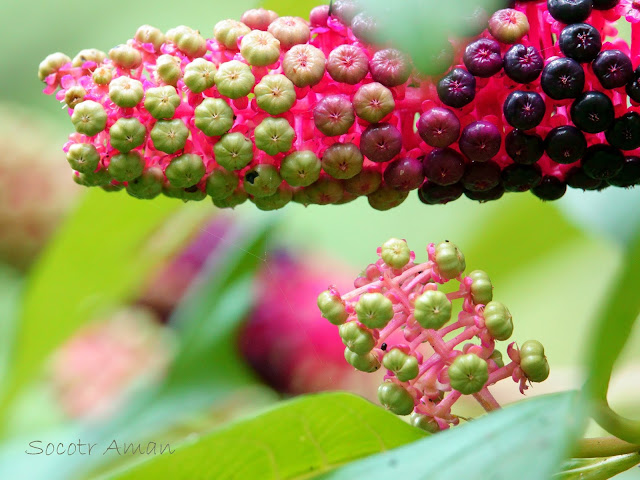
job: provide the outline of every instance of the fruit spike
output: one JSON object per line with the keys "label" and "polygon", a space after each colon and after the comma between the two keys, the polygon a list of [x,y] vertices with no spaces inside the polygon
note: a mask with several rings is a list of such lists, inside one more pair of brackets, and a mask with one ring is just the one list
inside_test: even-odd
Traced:
{"label": "fruit spike", "polygon": [[[75,130],[64,148],[77,183],[113,191],[123,189],[136,198],[152,198],[161,194],[186,200],[203,200],[208,194],[217,207],[233,207],[250,199],[259,209],[278,209],[292,201],[304,204],[343,204],[365,195],[373,208],[385,210],[401,204],[412,189],[425,204],[443,204],[464,196],[481,202],[498,199],[506,192],[529,191],[546,201],[561,198],[567,187],[598,190],[609,186],[630,187],[640,182],[636,159],[640,156],[639,74],[640,52],[640,12],[631,1],[558,0],[510,2],[511,7],[494,13],[478,36],[451,44],[429,69],[432,77],[413,69],[410,57],[388,45],[375,45],[376,22],[349,0],[338,1],[312,9],[309,21],[261,9],[247,11],[241,21],[227,20],[215,24],[211,40],[183,25],[164,33],[149,25],[141,27],[132,39],[107,53],[85,49],[72,59],[61,53],[49,55],[38,68],[47,92],[66,104]],[[631,46],[616,37],[615,22],[623,15],[631,24]]]}

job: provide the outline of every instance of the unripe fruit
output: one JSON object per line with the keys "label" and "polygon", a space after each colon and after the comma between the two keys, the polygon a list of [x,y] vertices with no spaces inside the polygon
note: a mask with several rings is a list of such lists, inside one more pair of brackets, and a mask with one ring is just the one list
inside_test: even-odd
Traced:
{"label": "unripe fruit", "polygon": [[272,156],[280,153],[289,151],[292,147],[295,134],[294,130],[286,119],[282,118],[267,117],[255,129],[255,143],[256,147]]}
{"label": "unripe fruit", "polygon": [[414,318],[423,328],[432,329],[438,329],[445,325],[451,318],[452,304],[444,292],[437,290],[427,290],[415,300]]}
{"label": "unripe fruit", "polygon": [[527,16],[523,13],[514,9],[503,9],[495,12],[489,19],[488,28],[492,36],[501,42],[511,44],[518,42],[521,38],[529,32],[529,25]]}
{"label": "unripe fruit", "polygon": [[393,268],[399,269],[404,267],[410,260],[411,256],[411,252],[405,240],[395,238],[391,238],[384,243],[381,248],[381,257],[385,262],[385,263]]}
{"label": "unripe fruit", "polygon": [[337,142],[327,149],[322,156],[322,169],[328,174],[337,179],[348,179],[358,174],[362,169],[364,159],[358,148],[353,143],[343,143]]}
{"label": "unripe fruit", "polygon": [[239,38],[249,33],[252,30],[248,26],[241,22],[234,20],[228,19],[219,21],[214,27],[213,33],[217,42],[231,50],[238,50],[238,46],[237,43]]}
{"label": "unripe fruit", "polygon": [[230,208],[232,209],[239,205],[243,204],[248,198],[248,194],[244,190],[242,187],[238,187],[232,194],[228,196],[223,199],[211,199],[214,205],[219,208]]}
{"label": "unripe fruit", "polygon": [[199,32],[186,26],[179,26],[167,32],[166,38],[172,42],[185,54],[191,57],[201,57],[206,53],[207,47],[205,39],[201,36]]}
{"label": "unripe fruit", "polygon": [[221,166],[229,170],[240,170],[249,164],[253,158],[253,143],[246,137],[238,132],[223,135],[218,142],[214,145],[214,151],[216,162]]}
{"label": "unripe fruit", "polygon": [[494,350],[489,357],[489,359],[494,361],[496,364],[498,368],[500,368],[504,367],[504,363],[502,353],[498,350]]}
{"label": "unripe fruit", "polygon": [[358,320],[364,325],[370,328],[383,328],[392,319],[394,314],[392,301],[380,293],[363,293],[360,297],[355,307]]}
{"label": "unripe fruit", "polygon": [[236,60],[231,60],[220,65],[214,77],[216,86],[219,92],[228,98],[235,99],[243,97],[249,94],[254,86],[255,82],[255,78],[248,65]]}
{"label": "unripe fruit", "polygon": [[215,84],[215,75],[217,70],[214,64],[202,58],[197,58],[186,66],[184,72],[184,81],[186,86],[194,93],[200,93],[214,86]]}
{"label": "unripe fruit", "polygon": [[109,98],[117,105],[124,108],[131,108],[136,106],[142,99],[144,95],[144,91],[142,83],[139,81],[125,76],[121,76],[113,80],[109,85]]}
{"label": "unripe fruit", "polygon": [[547,379],[550,371],[547,359],[544,353],[544,348],[541,343],[535,340],[529,340],[523,343],[519,351],[520,353],[520,366],[523,371],[529,380],[533,382],[541,382]]}
{"label": "unripe fruit", "polygon": [[343,196],[343,189],[340,182],[327,176],[321,176],[317,181],[305,189],[306,198],[312,203],[320,205],[334,204],[342,200]]}
{"label": "unripe fruit", "polygon": [[417,377],[419,370],[419,366],[417,360],[414,356],[408,355],[401,351],[400,349],[394,348],[383,356],[383,366],[389,370],[393,371],[398,379],[403,382],[408,381]]}
{"label": "unripe fruit", "polygon": [[276,192],[279,186],[282,182],[281,178],[276,167],[272,165],[264,164],[260,164],[245,173],[244,178],[243,187],[248,194],[258,197],[264,197],[272,195]]}
{"label": "unripe fruit", "polygon": [[358,116],[359,117],[371,123],[375,123],[379,122],[395,109],[395,102],[391,91],[380,83],[372,82],[361,86],[354,95],[353,100],[353,105]]}
{"label": "unripe fruit", "polygon": [[172,160],[165,170],[165,175],[172,186],[180,188],[188,188],[193,186],[200,182],[206,171],[202,158],[198,155],[190,153],[186,153],[177,157]]}
{"label": "unripe fruit", "polygon": [[234,112],[224,99],[218,98],[207,98],[194,110],[195,126],[208,136],[219,136],[223,135],[229,131],[233,125],[234,121]]}
{"label": "unripe fruit", "polygon": [[296,103],[296,95],[294,85],[285,75],[279,74],[270,74],[264,76],[260,82],[255,86],[254,90],[257,106],[271,115],[279,115],[289,110]]}
{"label": "unripe fruit", "polygon": [[175,113],[176,108],[179,106],[181,101],[174,87],[170,85],[159,87],[153,87],[148,89],[145,94],[144,107],[154,118],[158,119],[171,118]]}
{"label": "unripe fruit", "polygon": [[212,199],[223,199],[232,194],[235,189],[238,185],[238,176],[233,172],[231,172],[221,167],[215,167],[207,177],[205,189],[208,195],[212,197]]}
{"label": "unripe fruit", "polygon": [[134,37],[137,41],[143,44],[152,44],[156,52],[159,52],[162,45],[165,41],[165,37],[164,33],[160,30],[152,26],[148,25],[143,25],[137,29]]}
{"label": "unripe fruit", "polygon": [[337,47],[330,53],[326,67],[329,74],[335,81],[354,85],[361,81],[367,75],[369,68],[369,62],[368,58],[361,48],[353,45],[342,45]]}
{"label": "unripe fruit", "polygon": [[71,120],[77,132],[91,137],[99,133],[106,127],[107,115],[102,105],[96,102],[89,100],[85,100],[79,104],[74,108]]}
{"label": "unripe fruit", "polygon": [[383,406],[388,410],[397,415],[408,415],[413,411],[414,405],[414,400],[410,393],[403,387],[394,382],[386,381],[378,388],[378,399]]}
{"label": "unripe fruit", "polygon": [[336,325],[341,325],[346,321],[348,317],[343,300],[329,290],[325,290],[317,297],[317,305],[321,312],[323,317],[333,324]]}
{"label": "unripe fruit", "polygon": [[153,167],[147,169],[139,176],[128,182],[126,189],[128,194],[139,199],[152,199],[158,196],[162,192],[165,179],[164,175],[161,169],[157,167]]}
{"label": "unripe fruit", "polygon": [[276,12],[262,8],[251,9],[243,13],[241,17],[242,22],[253,30],[261,30],[266,31],[270,23],[277,19],[278,15]]}
{"label": "unripe fruit", "polygon": [[93,62],[99,65],[106,59],[107,55],[106,53],[100,50],[96,49],[84,49],[79,52],[75,56],[72,61],[72,67],[79,67],[83,66],[87,62]]}
{"label": "unripe fruit", "polygon": [[280,42],[271,33],[257,30],[253,30],[242,38],[240,51],[242,56],[249,64],[257,66],[268,66],[277,62],[280,56]]}
{"label": "unripe fruit", "polygon": [[71,87],[66,91],[65,95],[64,100],[68,107],[72,109],[85,99],[86,91],[82,86],[76,85]]}
{"label": "unripe fruit", "polygon": [[440,431],[440,428],[437,422],[434,418],[414,412],[410,416],[410,424],[415,427],[419,428],[426,431],[430,433],[436,433]]}
{"label": "unripe fruit", "polygon": [[118,150],[122,153],[126,153],[142,145],[146,138],[146,129],[138,119],[134,118],[120,118],[112,125],[109,131],[110,139],[110,143],[112,147]]}
{"label": "unripe fruit", "polygon": [[137,152],[130,152],[116,155],[111,158],[109,163],[108,172],[112,178],[118,181],[123,182],[132,180],[139,176],[143,173],[145,162],[141,155]]}
{"label": "unripe fruit", "polygon": [[487,273],[481,270],[475,270],[467,275],[474,280],[471,285],[471,293],[472,299],[475,304],[488,304],[493,299],[493,286]]}
{"label": "unripe fruit", "polygon": [[282,48],[289,49],[298,44],[304,44],[308,42],[310,38],[310,29],[306,21],[299,17],[285,16],[287,17],[280,17],[271,22],[268,28],[268,32],[274,36],[279,41]]}
{"label": "unripe fruit", "polygon": [[377,356],[372,353],[368,353],[364,355],[359,355],[352,351],[347,347],[344,352],[344,356],[346,361],[351,365],[358,370],[363,372],[370,373],[377,371],[380,367],[380,362]]}
{"label": "unripe fruit", "polygon": [[158,80],[168,85],[176,86],[179,79],[182,78],[182,71],[180,67],[180,60],[172,55],[165,54],[158,57],[156,61],[156,67],[155,74]]}
{"label": "unripe fruit", "polygon": [[124,69],[131,69],[139,67],[142,62],[142,56],[138,50],[128,45],[120,45],[113,48],[109,51],[108,55],[114,64]]}
{"label": "unripe fruit", "polygon": [[254,203],[259,210],[268,211],[276,210],[282,208],[292,200],[293,192],[291,188],[283,182],[277,189],[275,193],[272,195],[264,197],[255,197],[250,198],[251,202]]}
{"label": "unripe fruit", "polygon": [[108,85],[112,81],[113,75],[113,69],[108,66],[102,66],[95,69],[92,74],[92,80],[98,85]]}
{"label": "unripe fruit", "polygon": [[487,362],[474,354],[458,355],[448,369],[448,374],[450,381],[451,387],[463,394],[467,395],[479,392],[485,385],[489,377]]}
{"label": "unripe fruit", "polygon": [[320,160],[311,150],[303,150],[294,152],[284,158],[280,165],[280,175],[288,184],[294,187],[305,187],[310,185],[316,181],[319,177],[322,165]]}
{"label": "unripe fruit", "polygon": [[66,157],[69,164],[76,171],[83,173],[90,173],[95,171],[100,160],[100,156],[94,145],[86,143],[76,143],[69,147]]}
{"label": "unripe fruit", "polygon": [[439,274],[444,278],[448,280],[455,278],[463,272],[466,267],[466,264],[464,256],[457,246],[450,242],[440,242],[435,249],[435,261]]}
{"label": "unripe fruit", "polygon": [[158,120],[150,133],[151,138],[156,149],[166,153],[172,154],[184,148],[187,139],[189,135],[189,130],[181,119],[175,119],[173,120]]}
{"label": "unripe fruit", "polygon": [[491,301],[485,305],[483,314],[485,322],[485,325],[492,337],[498,340],[507,340],[511,335],[513,331],[513,324],[512,317],[506,306],[499,302],[495,301]]}
{"label": "unripe fruit", "polygon": [[360,355],[364,355],[370,352],[374,347],[376,342],[372,334],[366,328],[359,326],[356,322],[350,321],[339,326],[339,333],[343,343],[352,351]]}
{"label": "unripe fruit", "polygon": [[395,87],[404,84],[408,80],[411,73],[410,61],[405,54],[396,49],[388,48],[376,52],[370,61],[369,67],[373,80],[385,86],[390,87]]}
{"label": "unripe fruit", "polygon": [[347,133],[355,121],[355,116],[353,106],[347,95],[328,95],[318,102],[314,108],[313,115],[315,126],[324,134],[328,136],[338,136]]}
{"label": "unripe fruit", "polygon": [[38,70],[38,76],[41,81],[45,81],[46,77],[56,72],[63,66],[72,60],[66,55],[60,52],[56,52],[47,56],[39,65]]}
{"label": "unripe fruit", "polygon": [[297,87],[302,88],[318,84],[322,79],[324,75],[326,63],[326,58],[323,52],[319,49],[311,45],[305,44],[303,45],[297,45],[290,49],[285,55],[282,62],[282,66],[284,73]]}

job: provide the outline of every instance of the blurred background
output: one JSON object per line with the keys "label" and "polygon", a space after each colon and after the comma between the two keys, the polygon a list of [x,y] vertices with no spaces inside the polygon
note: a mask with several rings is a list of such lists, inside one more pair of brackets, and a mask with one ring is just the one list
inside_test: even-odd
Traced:
{"label": "blurred background", "polygon": [[[579,387],[586,339],[597,308],[622,260],[623,247],[640,225],[640,191],[569,192],[561,201],[545,204],[529,193],[505,195],[500,201],[481,205],[463,198],[445,206],[424,206],[413,192],[400,207],[384,213],[372,209],[364,198],[342,206],[302,206],[293,202],[280,212],[260,212],[249,202],[230,212],[220,212],[208,201],[187,204],[162,197],[147,203],[119,193],[82,189],[75,184],[61,148],[72,126],[54,97],[43,95],[36,66],[48,54],[58,50],[72,57],[84,47],[106,50],[132,37],[139,25],[150,24],[164,30],[184,23],[211,37],[214,23],[223,18],[239,19],[243,11],[262,5],[279,13],[306,16],[315,2],[290,0],[190,1],[186,6],[162,0],[153,3],[113,0],[105,4],[66,0],[58,2],[1,2],[0,15],[4,20],[0,58],[0,377],[3,454],[15,472],[32,472],[19,478],[36,478],[52,466],[10,452],[13,444],[35,432],[85,428],[87,419],[114,427],[128,423],[122,405],[161,380],[197,365],[195,378],[176,380],[180,392],[205,384],[204,391],[192,390],[193,405],[206,406],[200,415],[177,422],[170,432],[176,439],[262,407],[285,395],[325,389],[348,389],[371,397],[376,381],[346,368],[336,331],[316,313],[315,296],[330,283],[348,286],[367,264],[376,261],[376,248],[391,236],[406,239],[419,258],[426,259],[425,245],[447,239],[456,243],[466,255],[468,270],[486,269],[495,285],[494,297],[508,305],[515,319],[514,340],[538,339],[544,344],[552,372],[548,381],[526,392],[531,395]],[[640,334],[636,331],[617,367],[610,400],[622,414],[637,415],[640,374]],[[514,384],[506,384],[498,393],[507,403],[521,398]],[[165,325],[178,325],[178,334]],[[623,478],[640,478],[632,472]]]}

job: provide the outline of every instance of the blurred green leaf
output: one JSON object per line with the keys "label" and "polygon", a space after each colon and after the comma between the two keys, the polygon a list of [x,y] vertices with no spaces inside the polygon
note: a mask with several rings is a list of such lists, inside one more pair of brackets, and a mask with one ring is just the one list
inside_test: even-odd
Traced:
{"label": "blurred green leaf", "polygon": [[297,16],[308,19],[310,11],[315,7],[323,4],[327,4],[330,2],[323,0],[265,0],[261,2],[262,8],[273,10],[277,12],[281,16]]}
{"label": "blurred green leaf", "polygon": [[17,272],[4,265],[0,264],[0,394],[3,392],[7,375],[9,371],[10,358],[13,347],[13,339],[17,326],[19,303],[22,297],[23,279]]}
{"label": "blurred green leaf", "polygon": [[394,415],[360,398],[345,393],[331,393],[301,397],[284,403],[254,418],[238,422],[204,437],[175,447],[175,453],[170,456],[158,456],[110,478],[119,480],[134,479],[138,480],[168,478],[173,480],[218,479],[304,479],[334,468],[344,463],[370,454],[388,450],[423,437],[425,433],[408,425]]}
{"label": "blurred green leaf", "polygon": [[639,464],[640,462],[640,453],[630,453],[632,454],[621,455],[607,458],[602,460],[590,462],[586,465],[557,474],[552,478],[555,480],[606,480]]}

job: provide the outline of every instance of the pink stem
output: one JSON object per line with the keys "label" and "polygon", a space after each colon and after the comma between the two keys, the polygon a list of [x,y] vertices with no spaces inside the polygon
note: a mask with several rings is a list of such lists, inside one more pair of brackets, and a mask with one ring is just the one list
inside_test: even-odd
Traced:
{"label": "pink stem", "polygon": [[400,275],[393,279],[393,282],[397,285],[401,284],[405,280],[415,274],[419,273],[428,269],[430,270],[430,262],[427,262],[414,266],[405,271]]}
{"label": "pink stem", "polygon": [[379,340],[381,342],[383,341],[405,322],[406,317],[402,316],[398,316],[400,317],[395,318],[381,330]]}
{"label": "pink stem", "polygon": [[473,394],[474,397],[487,412],[490,412],[501,408],[497,401],[485,386],[480,392]]}
{"label": "pink stem", "polygon": [[402,288],[405,292],[409,292],[412,291],[415,286],[420,283],[425,283],[427,282],[422,282],[427,279],[431,276],[432,271],[429,269],[421,273],[411,280],[407,285],[403,285]]}
{"label": "pink stem", "polygon": [[501,380],[506,378],[511,377],[513,372],[518,365],[514,362],[512,362],[491,373],[487,382],[486,385],[492,385]]}
{"label": "pink stem", "polygon": [[455,402],[459,399],[462,394],[458,391],[454,391],[448,395],[440,402],[438,404],[436,408],[436,412],[438,412],[438,416],[441,416],[444,412],[448,413]]}
{"label": "pink stem", "polygon": [[377,287],[381,286],[382,281],[376,281],[358,288],[346,293],[346,294],[342,295],[342,299],[345,300],[359,295],[363,293],[365,293],[372,287]]}
{"label": "pink stem", "polygon": [[477,335],[481,330],[479,327],[474,326],[468,328],[450,341],[446,343],[446,348],[450,350],[454,348],[460,343],[470,339]]}

